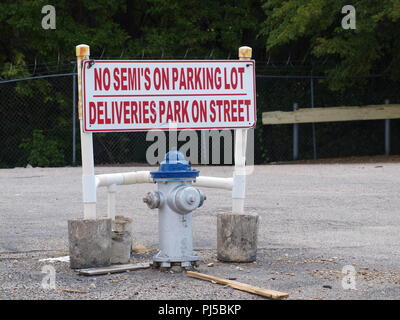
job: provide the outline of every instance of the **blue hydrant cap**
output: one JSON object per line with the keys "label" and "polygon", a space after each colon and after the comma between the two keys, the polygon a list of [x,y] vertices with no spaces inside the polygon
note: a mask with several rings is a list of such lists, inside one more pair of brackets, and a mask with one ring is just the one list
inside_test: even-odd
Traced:
{"label": "blue hydrant cap", "polygon": [[150,172],[152,178],[196,178],[199,174],[199,170],[193,169],[182,153],[176,150],[173,150],[166,153],[165,158],[161,163],[158,171],[154,171]]}

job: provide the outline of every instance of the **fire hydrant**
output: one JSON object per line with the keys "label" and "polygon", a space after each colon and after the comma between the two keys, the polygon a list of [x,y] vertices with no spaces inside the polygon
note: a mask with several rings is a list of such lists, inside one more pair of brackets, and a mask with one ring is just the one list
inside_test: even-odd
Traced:
{"label": "fire hydrant", "polygon": [[158,190],[153,192],[149,192],[143,200],[151,209],[159,208],[159,240],[160,250],[153,258],[153,267],[169,268],[174,266],[178,266],[182,268],[189,269],[196,265],[200,257],[193,252],[192,225],[192,211],[199,207],[204,203],[205,197],[200,190],[192,186],[192,183],[199,174],[199,170],[192,169],[189,163],[181,152],[174,150],[167,153],[164,160],[160,165],[159,170],[150,173],[154,181],[158,186]]}

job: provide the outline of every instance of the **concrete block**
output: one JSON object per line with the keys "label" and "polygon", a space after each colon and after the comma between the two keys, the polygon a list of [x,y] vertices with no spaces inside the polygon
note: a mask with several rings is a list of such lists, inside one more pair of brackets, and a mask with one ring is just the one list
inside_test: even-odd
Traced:
{"label": "concrete block", "polygon": [[116,231],[112,231],[111,257],[111,264],[125,264],[130,262],[131,251],[132,239],[131,233],[127,231],[121,231],[123,232]]}
{"label": "concrete block", "polygon": [[118,215],[114,218],[116,219],[112,221],[112,229],[113,231],[122,232],[127,231],[131,233],[132,235],[132,228],[133,226],[132,221],[134,221],[130,218],[125,216]]}
{"label": "concrete block", "polygon": [[80,219],[82,218],[68,220],[69,254],[70,252],[70,267],[73,269],[100,267],[109,266],[111,263],[111,219],[100,217],[95,219]]}
{"label": "concrete block", "polygon": [[113,221],[112,222],[112,231],[119,232],[129,232],[131,236],[130,235],[131,240],[130,249],[132,252],[133,240],[133,220],[130,218],[125,216],[117,215]]}
{"label": "concrete block", "polygon": [[221,213],[217,215],[217,258],[222,261],[229,262],[251,262],[256,260],[257,248],[257,238],[259,218],[257,214],[243,214]]}

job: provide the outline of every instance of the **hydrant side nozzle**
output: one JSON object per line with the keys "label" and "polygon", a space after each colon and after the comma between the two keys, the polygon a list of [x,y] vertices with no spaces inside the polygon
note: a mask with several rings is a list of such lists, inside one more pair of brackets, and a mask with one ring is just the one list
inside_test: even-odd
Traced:
{"label": "hydrant side nozzle", "polygon": [[144,198],[143,197],[143,202],[147,204],[147,206],[151,209],[159,208],[162,203],[162,196],[160,192],[158,191],[154,191],[156,192],[148,192]]}
{"label": "hydrant side nozzle", "polygon": [[185,214],[189,213],[198,208],[203,204],[204,200],[204,196],[202,192],[198,189],[194,187],[186,185],[181,185],[173,190],[167,197],[167,202],[170,207],[176,212],[181,214]]}

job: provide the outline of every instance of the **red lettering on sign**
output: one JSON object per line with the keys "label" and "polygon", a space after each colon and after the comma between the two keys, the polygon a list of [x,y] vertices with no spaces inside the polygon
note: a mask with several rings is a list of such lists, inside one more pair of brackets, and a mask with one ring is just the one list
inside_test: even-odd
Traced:
{"label": "red lettering on sign", "polygon": [[241,68],[238,68],[238,71],[240,75],[240,89],[243,89],[243,74],[245,70],[243,67],[239,67]]}
{"label": "red lettering on sign", "polygon": [[114,79],[114,90],[119,90],[120,88],[119,70],[118,68],[115,68],[113,73]]}
{"label": "red lettering on sign", "polygon": [[182,122],[190,123],[188,122],[190,121],[189,118],[188,109],[189,101],[185,101],[184,101],[182,106],[181,104],[182,118]]}
{"label": "red lettering on sign", "polygon": [[89,102],[89,123],[91,124],[95,124],[96,122],[96,104],[93,102]]}
{"label": "red lettering on sign", "polygon": [[180,74],[179,90],[186,90],[186,83],[185,70],[186,69],[182,68]]}
{"label": "red lettering on sign", "polygon": [[187,68],[187,78],[188,86],[188,90],[194,89],[193,78],[193,69],[191,68]]}
{"label": "red lettering on sign", "polygon": [[215,71],[216,75],[216,89],[221,89],[222,83],[221,74],[221,70],[218,66]]}
{"label": "red lettering on sign", "polygon": [[194,122],[197,122],[199,117],[198,103],[195,99],[192,104],[192,118]]}
{"label": "red lettering on sign", "polygon": [[108,91],[110,88],[111,83],[110,70],[108,68],[104,68],[103,76],[102,81],[103,79],[103,83],[104,89]]}
{"label": "red lettering on sign", "polygon": [[104,124],[104,117],[103,119],[104,111],[104,102],[100,101],[97,104],[97,123],[100,124]]}
{"label": "red lettering on sign", "polygon": [[224,114],[224,121],[228,121],[229,122],[231,121],[230,116],[230,105],[229,100],[224,100],[223,102],[224,110],[223,108]]}
{"label": "red lettering on sign", "polygon": [[127,82],[127,68],[121,68],[121,90],[126,90],[128,89]]}
{"label": "red lettering on sign", "polygon": [[102,72],[100,71],[103,69],[99,68],[95,68],[94,73],[94,84],[95,89],[93,90],[102,90],[102,81],[101,76]]}
{"label": "red lettering on sign", "polygon": [[150,118],[150,122],[154,124],[155,122],[156,124],[156,103],[153,101],[151,101],[150,106],[151,117]]}
{"label": "red lettering on sign", "polygon": [[138,106],[136,101],[132,101],[131,104],[131,115],[132,113],[131,122],[134,123],[140,123],[140,121],[138,119],[138,114],[137,116],[138,110]]}
{"label": "red lettering on sign", "polygon": [[162,118],[165,113],[166,109],[165,107],[165,103],[164,101],[160,101],[159,104],[159,122],[162,123]]}
{"label": "red lettering on sign", "polygon": [[210,120],[211,122],[215,122],[216,118],[215,102],[216,101],[212,100],[210,102],[210,113],[211,111]]}
{"label": "red lettering on sign", "polygon": [[202,68],[195,68],[194,75],[194,85],[196,90],[202,89],[203,88],[200,76]]}
{"label": "red lettering on sign", "polygon": [[172,89],[175,90],[175,83],[177,82],[178,78],[178,69],[176,68],[172,68]]}
{"label": "red lettering on sign", "polygon": [[156,128],[165,129],[168,122],[176,122],[179,129],[192,128],[247,128],[255,122],[254,76],[254,69],[251,62],[208,61],[204,64],[200,61],[167,62],[149,61],[136,61],[131,64],[124,61],[119,61],[115,63],[111,61],[97,61],[89,68],[85,61],[83,77],[84,112],[85,131],[115,131],[148,130]]}
{"label": "red lettering on sign", "polygon": [[149,68],[145,68],[144,70],[145,84],[145,86],[144,84],[146,90],[150,90],[151,85],[150,74],[150,70]]}

